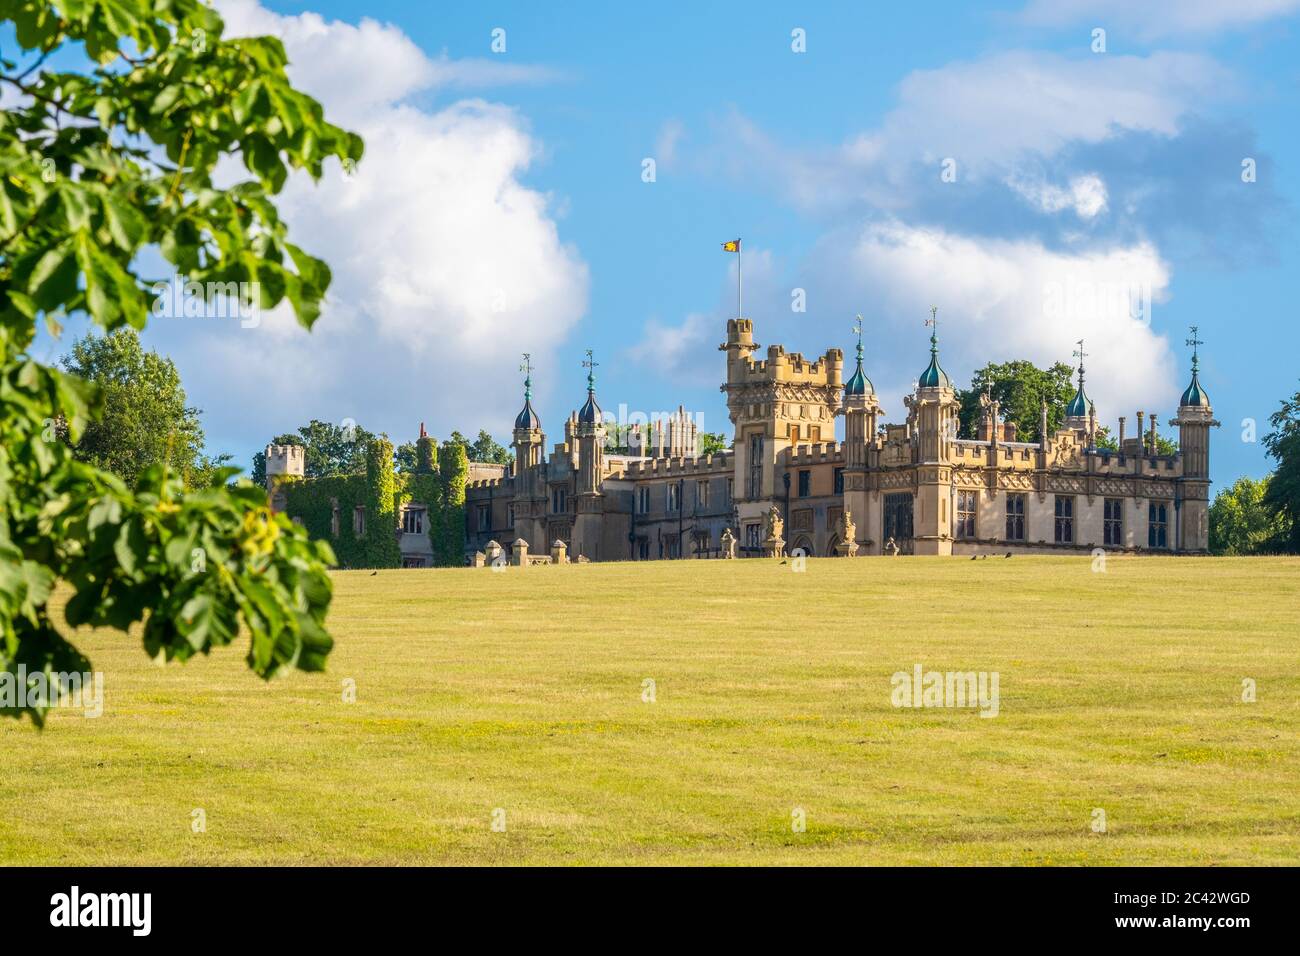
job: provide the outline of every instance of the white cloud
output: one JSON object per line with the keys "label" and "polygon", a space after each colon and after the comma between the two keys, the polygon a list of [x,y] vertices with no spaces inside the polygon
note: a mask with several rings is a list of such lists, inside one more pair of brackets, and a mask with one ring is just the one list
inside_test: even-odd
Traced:
{"label": "white cloud", "polygon": [[294,241],[330,263],[334,278],[323,314],[310,335],[297,328],[285,308],[263,318],[261,329],[199,333],[206,366],[195,377],[220,374],[230,404],[218,408],[208,402],[208,416],[245,416],[247,430],[274,432],[309,418],[349,416],[371,429],[393,428],[395,438],[410,438],[421,418],[440,428],[507,428],[519,398],[499,385],[502,347],[531,351],[543,362],[587,309],[588,273],[579,253],[560,238],[550,197],[520,182],[541,150],[522,117],[509,107],[469,98],[428,110],[410,104],[412,95],[451,87],[537,81],[551,74],[539,69],[427,57],[400,29],[367,19],[355,24],[326,20],[314,13],[282,17],[249,0],[220,0],[230,35],[274,34],[285,42],[293,82],[322,101],[328,118],[363,135],[366,155],[349,177],[333,163],[320,183],[293,175],[277,201]]}
{"label": "white cloud", "polygon": [[1144,39],[1166,36],[1208,32],[1251,26],[1300,11],[1300,0],[1141,0],[1030,0],[1020,17],[1030,24],[1056,26],[1085,22],[1091,25],[1110,29],[1116,27],[1133,29]]}
{"label": "white cloud", "polygon": [[1119,55],[1067,57],[1052,53],[1013,51],[966,62],[954,62],[935,69],[914,71],[900,82],[897,105],[874,127],[833,148],[794,150],[776,142],[743,116],[733,115],[724,122],[724,142],[719,147],[714,161],[737,174],[755,175],[768,184],[779,185],[800,208],[826,210],[852,199],[895,211],[908,204],[917,167],[931,167],[935,182],[944,158],[955,159],[959,182],[1005,176],[1029,159],[1051,158],[1071,144],[1101,142],[1128,130],[1171,136],[1179,132],[1181,118],[1208,99],[1231,94],[1231,77],[1215,60],[1198,54],[1160,52],[1144,57]]}
{"label": "white cloud", "polygon": [[[756,256],[755,284],[746,283],[746,312],[755,321],[755,336],[765,347],[776,342],[810,356],[838,346],[851,358],[853,314],[862,313],[866,324],[866,369],[880,396],[889,422],[905,420],[902,400],[928,361],[928,330],[923,326],[931,305],[938,307],[941,362],[957,387],[968,387],[974,370],[990,362],[1027,359],[1042,367],[1071,360],[1076,341],[1083,338],[1088,355],[1087,388],[1104,425],[1142,410],[1168,408],[1178,394],[1179,367],[1166,339],[1151,329],[1152,307],[1161,308],[1169,293],[1170,269],[1152,245],[1144,243],[1083,251],[1053,251],[1034,239],[994,240],[890,220],[826,234],[802,263],[783,271],[770,255]],[[716,382],[721,366],[715,346],[734,307],[734,272],[720,292],[717,309],[689,314],[679,325],[655,319],[647,323],[637,349],[667,376],[705,386]],[[790,314],[788,286],[807,286],[809,312]]]}
{"label": "white cloud", "polygon": [[1042,180],[1016,175],[1008,177],[1007,184],[1032,204],[1045,212],[1054,213],[1071,208],[1080,219],[1091,220],[1106,209],[1108,200],[1107,190],[1104,182],[1097,174],[1086,174],[1071,178],[1067,189]]}
{"label": "white cloud", "polygon": [[[1166,300],[1170,277],[1169,268],[1150,244],[1079,252],[1054,252],[1034,240],[990,240],[894,222],[867,225],[854,235],[827,237],[812,257],[823,264],[819,282],[833,287],[820,294],[833,302],[835,311],[847,315],[853,307],[869,318],[871,342],[868,373],[893,391],[891,412],[901,412],[900,397],[924,365],[922,320],[931,304],[939,307],[941,359],[956,383],[965,387],[973,370],[988,362],[1025,358],[1041,366],[1070,359],[1074,341],[1083,338],[1087,342],[1089,391],[1105,421],[1170,397],[1175,391],[1175,364],[1166,341],[1150,328],[1151,305]],[[911,363],[897,363],[900,355],[911,356]]]}

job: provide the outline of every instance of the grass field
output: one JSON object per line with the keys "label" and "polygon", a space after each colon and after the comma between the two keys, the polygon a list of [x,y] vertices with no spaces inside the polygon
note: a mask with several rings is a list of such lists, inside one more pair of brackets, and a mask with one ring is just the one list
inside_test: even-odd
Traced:
{"label": "grass field", "polygon": [[[105,675],[105,712],[98,720],[58,711],[43,732],[9,720],[0,725],[0,863],[581,864],[1300,864],[1300,561],[1283,559],[1115,559],[1095,574],[1088,558],[1013,558],[811,560],[805,573],[764,561],[586,565],[497,572],[470,569],[338,573],[331,625],[337,641],[329,673],[262,682],[245,670],[241,647],[183,666],[154,666],[134,638],[88,633],[79,643]],[[1000,715],[987,720],[971,709],[895,709],[889,677],[919,663],[928,669],[999,672]],[[1257,681],[1257,702],[1242,702],[1242,679]],[[1093,833],[1094,809],[1106,811],[1107,832]],[[205,811],[206,833],[191,830],[194,809]],[[505,832],[491,829],[494,809],[505,809]],[[342,683],[355,680],[356,702],[343,702]],[[791,828],[796,807],[806,815],[806,832]],[[655,681],[655,702],[642,701],[645,679]]]}

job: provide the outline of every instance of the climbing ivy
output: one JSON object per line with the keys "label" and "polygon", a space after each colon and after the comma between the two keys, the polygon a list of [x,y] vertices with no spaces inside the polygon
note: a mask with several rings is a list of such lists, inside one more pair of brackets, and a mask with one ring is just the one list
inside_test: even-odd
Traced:
{"label": "climbing ivy", "polygon": [[465,504],[469,465],[468,457],[464,444],[457,442],[447,442],[439,450],[438,458],[439,464],[438,474],[440,489],[439,525],[436,538],[433,542],[435,562],[443,566],[456,566],[463,563],[465,540]]}
{"label": "climbing ivy", "polygon": [[[394,473],[392,445],[385,437],[370,440],[365,451],[366,474],[310,479],[277,479],[276,489],[283,492],[286,513],[304,527],[313,539],[329,540],[342,568],[400,568],[402,556],[398,537],[401,509],[412,500],[426,506],[426,529],[436,565],[457,566],[463,564],[465,490],[469,465],[463,446],[450,444],[439,450],[433,440],[425,437],[417,446],[420,464],[415,472]],[[355,534],[354,515],[358,505],[365,510],[364,532]],[[333,517],[338,506],[337,533]]]}

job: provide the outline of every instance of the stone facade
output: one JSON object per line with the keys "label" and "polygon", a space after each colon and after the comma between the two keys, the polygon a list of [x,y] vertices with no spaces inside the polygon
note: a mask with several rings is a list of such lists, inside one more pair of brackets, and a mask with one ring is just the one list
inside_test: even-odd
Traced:
{"label": "stone facade", "polygon": [[[1120,418],[1120,449],[1111,452],[1096,448],[1097,411],[1085,394],[1083,369],[1063,427],[1037,443],[1016,442],[995,401],[986,396],[978,437],[959,439],[957,392],[939,364],[936,336],[931,336],[931,361],[906,400],[905,422],[881,425],[882,411],[863,368],[861,340],[854,375],[845,383],[843,353],[836,348],[813,360],[773,344],[760,359],[751,321],[740,317],[727,322],[725,396],[735,439],[729,452],[703,456],[674,439],[670,455],[610,455],[605,448],[605,427],[590,376],[586,404],[565,423],[564,439],[545,454],[545,437],[529,396],[513,430],[514,465],[509,474],[471,481],[467,490],[467,555],[486,551],[489,542],[525,542],[530,553],[548,556],[561,541],[571,561],[709,557],[756,557],[771,553],[773,508],[781,527],[783,551],[819,556],[884,554],[1085,553],[1100,547],[1109,552],[1198,554],[1208,552],[1209,429],[1217,425],[1193,364],[1193,379],[1170,425],[1178,427],[1180,450],[1176,455],[1156,455],[1157,415],[1150,413],[1150,430],[1128,439]],[[845,440],[837,443],[835,420],[843,416]],[[645,443],[643,450],[664,449],[664,442]]]}

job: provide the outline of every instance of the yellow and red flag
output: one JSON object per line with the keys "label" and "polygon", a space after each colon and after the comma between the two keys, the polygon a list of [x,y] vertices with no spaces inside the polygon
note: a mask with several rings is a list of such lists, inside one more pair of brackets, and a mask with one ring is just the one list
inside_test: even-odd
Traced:
{"label": "yellow and red flag", "polygon": [[741,243],[740,239],[735,240],[729,241],[722,244],[723,251],[740,253]]}

